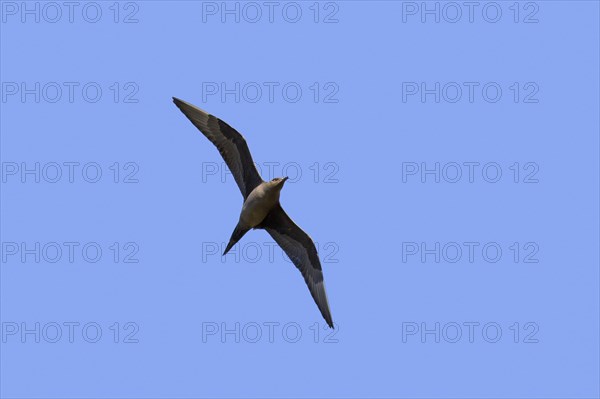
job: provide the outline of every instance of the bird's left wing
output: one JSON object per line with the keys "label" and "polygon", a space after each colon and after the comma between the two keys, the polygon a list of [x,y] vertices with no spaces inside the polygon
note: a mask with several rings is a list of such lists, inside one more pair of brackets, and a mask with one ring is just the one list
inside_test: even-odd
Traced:
{"label": "bird's left wing", "polygon": [[259,174],[255,166],[250,152],[246,142],[243,136],[233,128],[223,121],[188,103],[177,98],[173,98],[174,103],[195,126],[216,146],[233,175],[236,182],[245,200],[255,187],[262,183],[262,179]]}
{"label": "bird's left wing", "polygon": [[333,322],[326,294],[321,266],[315,245],[310,237],[299,227],[292,220],[283,209],[280,204],[277,204],[258,227],[266,230],[281,247],[299,270],[303,276],[312,296],[318,307],[323,317],[329,326],[333,329]]}

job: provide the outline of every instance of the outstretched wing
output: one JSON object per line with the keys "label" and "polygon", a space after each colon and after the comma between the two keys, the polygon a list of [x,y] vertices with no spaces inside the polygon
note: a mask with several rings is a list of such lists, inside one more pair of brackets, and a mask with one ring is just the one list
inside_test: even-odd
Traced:
{"label": "outstretched wing", "polygon": [[303,276],[312,296],[318,307],[323,317],[329,326],[333,329],[333,323],[326,294],[321,266],[315,246],[311,238],[299,227],[292,220],[278,203],[270,212],[259,227],[265,229],[281,247],[299,270]]}
{"label": "outstretched wing", "polygon": [[176,98],[173,98],[174,103],[193,124],[216,146],[233,175],[236,182],[244,198],[247,198],[254,188],[260,184],[262,180],[255,166],[247,144],[243,136],[233,128],[223,121],[188,103]]}

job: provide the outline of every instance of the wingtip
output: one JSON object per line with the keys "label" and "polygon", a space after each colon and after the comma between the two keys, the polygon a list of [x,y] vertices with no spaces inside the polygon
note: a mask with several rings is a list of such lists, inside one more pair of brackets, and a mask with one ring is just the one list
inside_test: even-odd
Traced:
{"label": "wingtip", "polygon": [[173,103],[183,112],[187,115],[188,112],[199,112],[206,115],[206,116],[210,116],[210,114],[206,111],[205,110],[185,101],[180,99],[176,97],[172,97]]}
{"label": "wingtip", "polygon": [[328,311],[326,315],[323,315],[325,320],[327,324],[331,329],[335,329],[333,320],[328,308]]}
{"label": "wingtip", "polygon": [[329,328],[334,329],[336,329],[335,328],[332,316],[329,309],[329,308],[328,304],[326,310],[321,312],[321,314],[324,320],[329,327]]}

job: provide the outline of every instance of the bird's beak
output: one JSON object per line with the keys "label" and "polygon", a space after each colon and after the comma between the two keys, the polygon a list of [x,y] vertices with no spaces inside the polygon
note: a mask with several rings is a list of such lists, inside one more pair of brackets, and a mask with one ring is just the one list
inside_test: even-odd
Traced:
{"label": "bird's beak", "polygon": [[288,177],[286,177],[282,178],[279,182],[279,186],[278,184],[279,187],[283,187],[283,186],[286,181],[287,179],[288,181]]}

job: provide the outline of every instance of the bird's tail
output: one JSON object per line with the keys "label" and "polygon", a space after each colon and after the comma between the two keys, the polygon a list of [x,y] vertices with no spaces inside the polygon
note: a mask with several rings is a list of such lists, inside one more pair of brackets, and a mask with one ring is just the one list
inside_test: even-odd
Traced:
{"label": "bird's tail", "polygon": [[228,252],[250,229],[250,228],[244,226],[243,227],[239,221],[232,234],[228,244],[223,254],[223,256],[227,254]]}

